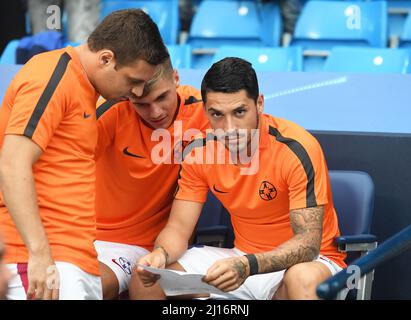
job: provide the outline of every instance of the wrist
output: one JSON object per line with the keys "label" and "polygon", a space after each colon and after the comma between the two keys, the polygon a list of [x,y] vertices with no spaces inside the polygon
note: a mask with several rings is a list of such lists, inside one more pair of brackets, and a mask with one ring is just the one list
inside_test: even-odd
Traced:
{"label": "wrist", "polygon": [[259,267],[257,258],[255,254],[248,254],[244,256],[246,259],[248,263],[246,264],[248,267],[248,272],[249,276],[251,276],[259,273]]}
{"label": "wrist", "polygon": [[160,251],[163,255],[165,259],[165,266],[167,266],[169,262],[169,255],[167,251],[164,247],[160,245],[156,245],[154,249],[155,250],[156,250]]}
{"label": "wrist", "polygon": [[43,256],[41,257],[51,256],[51,251],[48,243],[42,243],[31,243],[27,248],[29,255],[34,256]]}

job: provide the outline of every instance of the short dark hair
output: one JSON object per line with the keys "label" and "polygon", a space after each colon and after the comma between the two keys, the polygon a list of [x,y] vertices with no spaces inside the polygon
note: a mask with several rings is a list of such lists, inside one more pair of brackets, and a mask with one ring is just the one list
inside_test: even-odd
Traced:
{"label": "short dark hair", "polygon": [[87,43],[91,51],[96,52],[103,49],[108,49],[113,51],[117,63],[121,66],[126,65],[138,59],[141,59],[152,65],[157,65],[166,60],[169,56],[166,46],[164,44],[157,26],[145,12],[139,9],[127,9],[113,12],[106,17],[89,36]]}
{"label": "short dark hair", "polygon": [[244,89],[248,97],[256,102],[259,95],[259,89],[258,82],[255,70],[252,67],[251,63],[243,59],[235,57],[227,57],[213,64],[203,78],[201,86],[201,93],[203,102],[206,103],[206,94],[211,92],[234,93]]}

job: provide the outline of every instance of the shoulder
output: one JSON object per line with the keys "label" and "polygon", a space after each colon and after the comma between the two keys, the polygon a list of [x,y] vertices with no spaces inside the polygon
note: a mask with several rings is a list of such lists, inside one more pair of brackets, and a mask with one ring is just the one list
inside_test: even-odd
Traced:
{"label": "shoulder", "polygon": [[294,145],[301,145],[301,147],[308,149],[315,149],[320,147],[319,143],[314,136],[301,126],[289,120],[284,119],[270,116],[265,114],[266,118],[266,124],[268,127],[268,134],[271,140],[291,147]]}
{"label": "shoulder", "polygon": [[102,99],[98,101],[97,105],[96,114],[97,120],[102,120],[115,114],[116,116],[121,117],[128,117],[133,110],[133,108],[130,103],[129,101],[112,101]]}
{"label": "shoulder", "polygon": [[200,103],[202,104],[201,92],[197,89],[191,86],[187,85],[182,85],[177,88],[177,92],[184,103],[184,106],[192,105],[195,104]]}

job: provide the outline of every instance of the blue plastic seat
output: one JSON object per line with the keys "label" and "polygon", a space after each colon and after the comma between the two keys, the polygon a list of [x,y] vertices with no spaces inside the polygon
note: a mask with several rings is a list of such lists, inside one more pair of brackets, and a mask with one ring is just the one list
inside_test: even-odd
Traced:
{"label": "blue plastic seat", "polygon": [[233,56],[242,58],[252,63],[253,67],[256,71],[276,71],[280,72],[291,71],[302,71],[302,59],[303,55],[301,47],[292,47],[284,48],[250,47],[228,46],[222,46],[217,51],[213,59],[214,63],[226,57],[231,57]]}
{"label": "blue plastic seat", "polygon": [[387,0],[388,14],[388,31],[389,37],[400,37],[403,32],[406,19],[409,15],[411,11],[411,1],[407,0]]}
{"label": "blue plastic seat", "polygon": [[397,49],[363,48],[341,47],[334,47],[326,61],[324,67],[324,71],[331,72],[356,72],[379,73],[407,73],[411,72],[411,67],[410,54],[407,50]]}
{"label": "blue plastic seat", "polygon": [[411,47],[411,15],[409,15],[405,23],[404,29],[400,41],[400,47]]}
{"label": "blue plastic seat", "polygon": [[186,45],[167,45],[173,67],[175,69],[191,68],[191,57],[192,53],[191,50],[192,50],[190,45],[184,44]]}
{"label": "blue plastic seat", "polygon": [[322,49],[327,50],[336,45],[369,46],[372,47],[385,47],[387,43],[387,6],[385,1],[366,2],[354,1],[309,1],[305,5],[297,22],[293,38],[293,44],[300,44],[306,49]]}
{"label": "blue plastic seat", "polygon": [[335,46],[387,47],[387,6],[385,1],[366,2],[356,1],[315,1],[313,0],[306,3],[297,22],[293,37],[291,44],[303,46],[304,52],[304,71],[321,71],[329,50]]}
{"label": "blue plastic seat", "polygon": [[215,52],[215,49],[223,45],[260,46],[278,46],[280,42],[282,26],[280,12],[278,5],[270,2],[262,4],[256,1],[230,1],[204,0],[200,4],[192,22],[187,42],[193,47],[194,53],[193,61],[194,67],[201,68],[207,68],[211,65],[212,56]]}
{"label": "blue plastic seat", "polygon": [[157,25],[159,29],[164,42],[167,44],[176,44],[179,36],[179,21],[178,0],[163,0],[141,1],[133,1],[135,0],[123,1],[107,0],[102,2],[101,7],[101,18],[103,18],[112,12],[122,9],[136,8],[140,8],[150,15],[150,16]]}
{"label": "blue plastic seat", "polygon": [[7,45],[4,50],[0,58],[0,64],[16,64],[16,50],[19,44],[19,41],[21,40],[11,40]]}

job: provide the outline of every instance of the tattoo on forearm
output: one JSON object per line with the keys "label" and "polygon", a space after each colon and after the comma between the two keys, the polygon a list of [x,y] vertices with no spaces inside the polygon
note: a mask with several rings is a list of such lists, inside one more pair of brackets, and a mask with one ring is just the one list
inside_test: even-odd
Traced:
{"label": "tattoo on forearm", "polygon": [[311,261],[318,256],[321,244],[322,237],[323,215],[324,210],[322,206],[318,206],[318,207],[293,210],[290,213],[291,226],[294,233],[294,237],[271,252],[258,254],[256,255],[260,266],[260,272],[274,272],[286,269],[298,263],[307,262]]}
{"label": "tattoo on forearm", "polygon": [[241,260],[236,260],[238,261],[235,261],[233,266],[235,270],[236,270],[238,274],[241,279],[245,279],[247,275],[246,276],[246,271],[247,267],[245,263]]}

